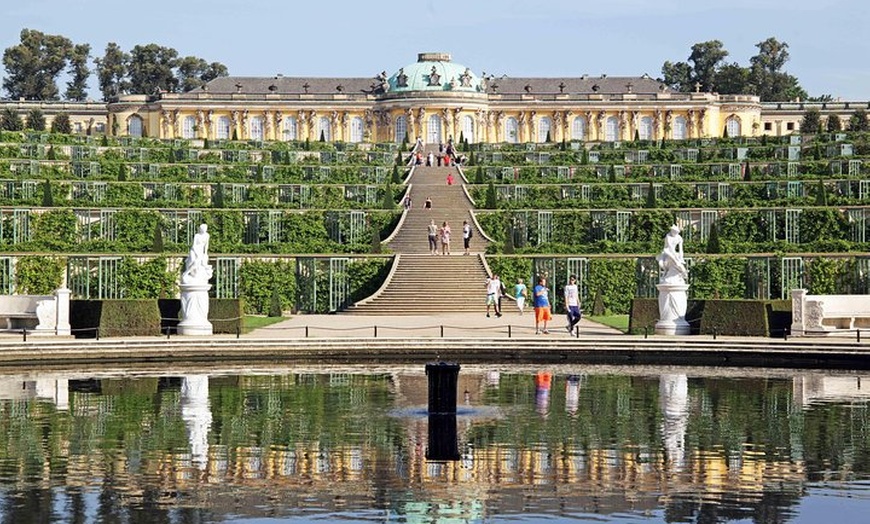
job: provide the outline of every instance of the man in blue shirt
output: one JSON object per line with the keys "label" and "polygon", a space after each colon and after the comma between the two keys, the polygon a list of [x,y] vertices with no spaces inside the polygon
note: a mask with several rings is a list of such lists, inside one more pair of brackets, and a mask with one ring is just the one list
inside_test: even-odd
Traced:
{"label": "man in blue shirt", "polygon": [[549,297],[548,298],[549,291],[546,285],[546,277],[539,277],[538,283],[533,289],[533,302],[535,313],[535,322],[536,334],[544,333],[549,334],[547,327],[547,323],[552,319]]}

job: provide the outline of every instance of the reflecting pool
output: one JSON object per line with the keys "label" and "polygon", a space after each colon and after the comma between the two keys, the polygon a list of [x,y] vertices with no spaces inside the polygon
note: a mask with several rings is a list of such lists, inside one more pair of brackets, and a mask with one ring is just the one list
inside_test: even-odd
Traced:
{"label": "reflecting pool", "polygon": [[423,366],[297,367],[293,368],[74,372],[0,375],[0,523],[393,522],[815,522],[835,518],[838,523],[865,522],[870,508],[870,373],[659,367],[551,366],[478,366],[461,366],[456,417],[437,418],[427,414],[427,379]]}

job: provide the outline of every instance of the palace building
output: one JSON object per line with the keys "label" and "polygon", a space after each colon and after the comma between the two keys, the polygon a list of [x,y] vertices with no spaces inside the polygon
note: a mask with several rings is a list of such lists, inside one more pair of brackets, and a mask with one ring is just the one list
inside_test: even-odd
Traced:
{"label": "palace building", "polygon": [[399,68],[388,76],[386,71],[369,78],[271,77],[220,77],[195,90],[183,93],[127,94],[107,103],[3,101],[0,105],[23,115],[35,107],[43,111],[49,125],[56,114],[68,113],[76,133],[150,137],[164,139],[315,140],[353,142],[401,142],[419,137],[428,143],[462,138],[472,143],[527,142],[660,140],[772,135],[777,136],[798,132],[806,109],[819,109],[823,121],[834,113],[846,122],[857,108],[868,109],[868,102],[762,102],[755,95],[725,95],[709,92],[678,93],[646,74],[635,77],[588,76],[547,78],[479,76],[444,53],[420,53],[416,62]]}
{"label": "palace building", "polygon": [[357,142],[400,142],[418,137],[429,143],[461,138],[471,142],[607,141],[672,139],[756,135],[762,127],[762,105],[757,96],[698,92],[679,93],[647,75],[635,77],[586,76],[553,78],[481,77],[443,53],[420,53],[415,63],[368,78],[246,77],[221,77],[192,92],[124,96],[108,105],[109,131],[117,134],[161,138],[268,140],[315,140]]}

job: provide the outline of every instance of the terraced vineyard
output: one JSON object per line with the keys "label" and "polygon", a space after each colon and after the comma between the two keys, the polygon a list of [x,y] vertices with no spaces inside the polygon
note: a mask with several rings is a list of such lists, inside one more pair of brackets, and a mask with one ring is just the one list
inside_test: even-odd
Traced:
{"label": "terraced vineyard", "polygon": [[690,291],[692,298],[788,298],[789,289],[805,286],[817,293],[867,293],[870,289],[870,257],[866,256],[870,210],[870,148],[865,135],[846,133],[778,138],[699,140],[661,143],[642,142],[593,145],[588,151],[577,145],[540,146],[530,145],[478,149],[474,154],[475,166],[466,168],[466,176],[474,183],[470,190],[478,209],[477,219],[491,237],[489,265],[510,278],[547,274],[557,286],[557,298],[569,272],[578,274],[585,300],[598,299],[599,308],[626,314],[631,297],[655,297],[658,271],[654,258],[670,225],[680,225],[691,272]]}
{"label": "terraced vineyard", "polygon": [[[0,138],[0,292],[47,293],[65,282],[77,298],[153,298],[175,295],[180,265],[197,225],[209,224],[216,298],[243,297],[248,313],[266,313],[277,297],[283,310],[310,312],[341,311],[377,290],[389,271],[391,258],[380,246],[398,225],[406,168],[396,168],[398,151],[394,144],[262,143],[258,142],[97,138],[3,132]],[[870,289],[867,218],[870,205],[870,147],[866,134],[846,133],[772,138],[590,144],[471,145],[463,149],[471,164],[463,169],[481,230],[489,238],[487,264],[507,279],[547,274],[555,285],[557,302],[568,273],[577,274],[587,307],[625,314],[633,297],[654,297],[658,273],[654,257],[668,228],[676,222],[682,229],[691,271],[690,292],[694,298],[787,298],[790,288],[807,287],[813,293],[867,293]]]}

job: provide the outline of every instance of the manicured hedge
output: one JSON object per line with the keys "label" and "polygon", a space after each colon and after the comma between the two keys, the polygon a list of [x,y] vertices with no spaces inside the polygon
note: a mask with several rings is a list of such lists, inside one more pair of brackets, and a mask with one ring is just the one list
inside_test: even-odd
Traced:
{"label": "manicured hedge", "polygon": [[[220,299],[210,298],[209,303],[209,320],[212,324],[214,334],[236,334],[243,327],[243,301],[239,299]],[[179,299],[159,299],[158,303],[161,317],[161,332],[165,334],[168,328],[173,335],[177,332],[177,326],[180,321],[181,311],[181,303]]]}
{"label": "manicured hedge", "polygon": [[75,337],[82,338],[132,336],[156,336],[160,334],[160,311],[155,300],[75,300],[71,301],[71,324]]}
{"label": "manicured hedge", "polygon": [[[790,302],[786,300],[688,300],[686,319],[691,325],[691,334],[743,336],[781,336],[791,322]],[[636,298],[632,300],[629,322],[629,332],[636,334],[643,333],[645,328],[652,334],[659,316],[657,299]]]}

